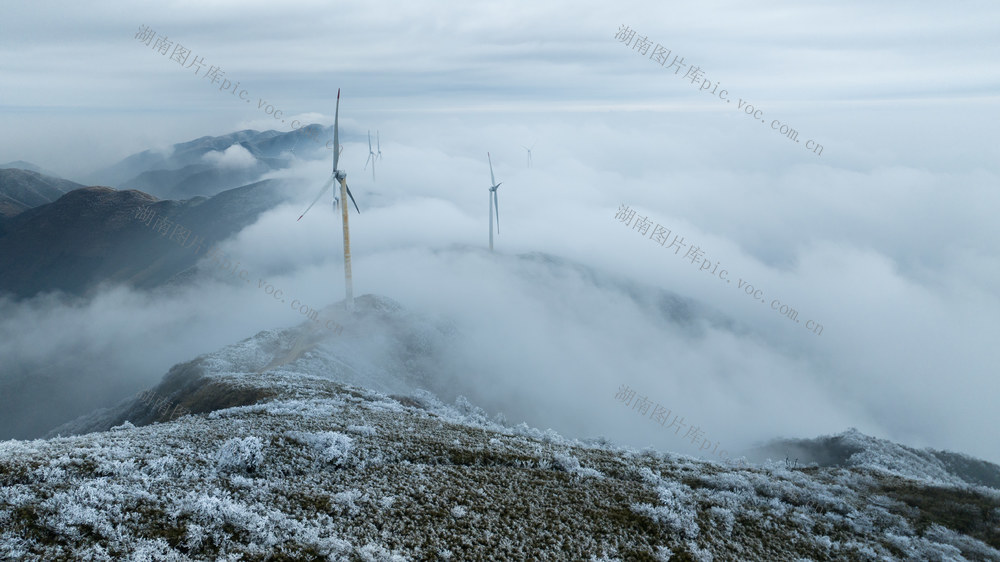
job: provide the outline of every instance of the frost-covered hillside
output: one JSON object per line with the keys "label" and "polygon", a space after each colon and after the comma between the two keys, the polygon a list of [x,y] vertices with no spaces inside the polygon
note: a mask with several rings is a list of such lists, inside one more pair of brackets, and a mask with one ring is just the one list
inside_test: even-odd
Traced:
{"label": "frost-covered hillside", "polygon": [[795,464],[834,467],[870,468],[909,478],[916,478],[939,484],[959,485],[966,484],[986,486],[1000,490],[1000,466],[959,453],[929,449],[917,449],[865,435],[853,428],[841,434],[810,439],[781,439],[749,452],[749,458],[760,460],[787,457]]}
{"label": "frost-covered hillside", "polygon": [[[397,359],[352,352],[370,338],[385,338],[416,352],[433,352],[436,337],[447,337],[447,329],[427,325],[419,329],[388,299],[362,297],[356,314],[334,317],[345,325],[343,333],[331,334],[314,324],[267,332],[176,367],[151,392],[63,427],[61,438],[0,442],[0,558],[20,560],[916,560],[1000,560],[1000,491],[988,487],[920,478],[874,466],[787,468],[783,462],[748,466],[702,461],[675,454],[617,448],[609,443],[572,441],[528,426],[507,426],[461,398],[449,406],[420,389],[429,374],[418,361],[401,370]],[[392,329],[372,331],[373,322],[393,324]]]}

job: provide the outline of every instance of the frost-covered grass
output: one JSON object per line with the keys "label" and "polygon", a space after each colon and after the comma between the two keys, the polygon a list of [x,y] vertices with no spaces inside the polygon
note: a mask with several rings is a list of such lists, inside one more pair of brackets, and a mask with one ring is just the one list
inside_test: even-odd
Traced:
{"label": "frost-covered grass", "polygon": [[[271,359],[248,342],[197,363],[203,374],[170,381],[181,401],[185,391],[206,396],[204,403],[233,405],[167,422],[141,426],[141,415],[108,431],[46,440],[0,442],[0,559],[53,560],[753,560],[1000,560],[1000,494],[984,489],[913,478],[875,468],[789,470],[780,464],[745,467],[650,451],[621,450],[608,444],[567,440],[552,431],[496,423],[463,398],[449,407],[423,391],[404,398],[342,385],[289,363],[276,370],[255,372]],[[325,362],[317,352],[306,363]]]}

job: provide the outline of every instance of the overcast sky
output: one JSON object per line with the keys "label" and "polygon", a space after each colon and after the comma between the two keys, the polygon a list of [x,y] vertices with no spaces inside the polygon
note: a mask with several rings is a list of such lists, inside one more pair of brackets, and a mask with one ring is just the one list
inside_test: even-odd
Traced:
{"label": "overcast sky", "polygon": [[[754,334],[743,339],[715,332],[689,350],[645,338],[638,328],[607,347],[646,355],[617,369],[590,356],[587,385],[554,375],[543,387],[570,412],[547,420],[558,429],[614,435],[633,444],[672,445],[611,397],[622,382],[665,402],[683,396],[678,408],[739,448],[770,436],[813,436],[851,427],[908,444],[960,450],[1000,463],[998,347],[1000,308],[1000,133],[1000,4],[979,1],[952,6],[929,2],[747,3],[577,2],[240,2],[89,3],[43,2],[8,4],[0,21],[0,161],[27,160],[72,180],[141,150],[244,129],[289,131],[293,119],[331,124],[336,91],[340,87],[346,170],[368,215],[354,225],[356,293],[380,292],[422,311],[448,307],[441,294],[424,290],[447,279],[475,286],[486,269],[437,261],[425,252],[455,244],[486,244],[486,152],[490,150],[499,179],[503,253],[547,251],[693,298],[736,319]],[[306,245],[281,222],[300,211],[289,207],[273,212],[231,244],[262,272],[296,263],[285,283],[309,295],[318,276],[338,276],[328,248]],[[555,304],[543,312],[495,304],[525,296],[500,282],[517,273],[504,269],[489,280],[495,300],[454,290],[448,296],[456,308],[504,317],[496,324],[515,334],[520,322],[573,325]],[[623,202],[702,248],[706,258],[728,269],[732,284],[699,270],[613,218]],[[597,350],[615,314],[582,287],[578,305],[592,307],[591,330],[545,343],[568,357],[581,344]],[[143,25],[226,73],[216,84],[134,38]],[[511,352],[496,363],[521,373],[506,391],[542,399],[529,388],[538,372],[554,370],[549,356],[524,369],[513,361],[536,341],[523,334],[506,340]],[[650,59],[657,43],[700,69],[717,93],[708,92]],[[368,129],[380,131],[385,157],[377,184],[360,170],[368,149],[358,144]],[[614,37],[625,24],[655,45],[644,55]],[[774,297],[798,309],[798,326],[768,308]],[[329,162],[303,163],[292,173],[321,178]],[[319,238],[337,236],[335,221],[304,226]],[[247,336],[243,310],[229,317],[232,338]],[[763,290],[764,305],[735,287],[737,277]],[[164,364],[206,351],[187,341]],[[776,119],[800,132],[796,143],[771,128]],[[421,284],[392,281],[401,262]],[[220,88],[224,79],[239,84],[246,100]],[[21,310],[46,332],[37,308]],[[806,319],[823,324],[821,336],[804,329]],[[535,145],[530,171],[521,144]],[[503,336],[493,324],[476,337]],[[90,308],[98,315],[110,305],[104,300]],[[264,113],[268,105],[282,112],[278,120]],[[806,148],[807,140],[823,146],[821,154]],[[669,378],[654,361],[679,374]]]}

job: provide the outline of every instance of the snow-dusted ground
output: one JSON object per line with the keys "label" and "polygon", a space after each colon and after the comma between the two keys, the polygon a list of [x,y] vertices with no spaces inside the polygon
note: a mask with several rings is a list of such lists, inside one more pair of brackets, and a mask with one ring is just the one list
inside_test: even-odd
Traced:
{"label": "snow-dusted ground", "polygon": [[[384,393],[337,381],[358,382],[361,371],[341,354],[342,343],[314,341],[301,329],[267,332],[171,370],[156,391],[195,413],[175,420],[138,426],[164,417],[136,399],[89,417],[63,431],[118,424],[110,430],[68,437],[0,443],[0,559],[23,560],[424,560],[1000,560],[1000,534],[1000,491],[916,475],[882,453],[854,467],[786,469],[784,463],[745,467],[697,460],[686,456],[617,448],[607,443],[569,441],[552,432],[498,423],[464,400],[446,406],[427,392]],[[381,373],[374,386],[406,389],[413,384]]]}

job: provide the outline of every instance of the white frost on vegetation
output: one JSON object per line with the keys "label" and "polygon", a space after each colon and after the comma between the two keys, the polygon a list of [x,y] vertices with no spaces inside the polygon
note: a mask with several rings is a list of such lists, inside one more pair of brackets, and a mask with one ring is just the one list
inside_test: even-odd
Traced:
{"label": "white frost on vegetation", "polygon": [[259,437],[250,436],[243,438],[233,438],[226,441],[221,447],[216,457],[216,466],[219,471],[235,471],[254,472],[264,461],[263,442]]}

